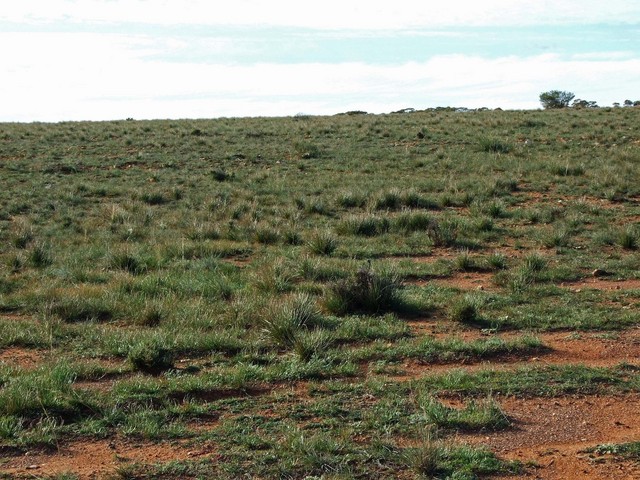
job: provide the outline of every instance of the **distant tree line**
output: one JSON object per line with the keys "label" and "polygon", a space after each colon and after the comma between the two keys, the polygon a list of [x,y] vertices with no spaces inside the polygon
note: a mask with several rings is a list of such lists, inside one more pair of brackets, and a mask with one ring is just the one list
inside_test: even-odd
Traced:
{"label": "distant tree line", "polygon": [[[580,99],[575,99],[575,94],[567,91],[551,90],[540,94],[539,99],[544,109],[558,109],[570,107],[575,108],[598,108],[597,102]],[[626,107],[635,107],[640,106],[640,100],[633,101],[631,100],[625,100],[623,104]],[[612,104],[615,107],[620,107],[621,105],[618,101]]]}

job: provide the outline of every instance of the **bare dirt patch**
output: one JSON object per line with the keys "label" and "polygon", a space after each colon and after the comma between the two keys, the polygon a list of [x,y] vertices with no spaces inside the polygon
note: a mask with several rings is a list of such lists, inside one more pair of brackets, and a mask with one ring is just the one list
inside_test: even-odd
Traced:
{"label": "bare dirt patch", "polygon": [[560,207],[573,204],[584,205],[606,209],[617,210],[624,211],[624,206],[618,203],[612,202],[608,199],[582,195],[559,195],[553,190],[545,192],[540,192],[534,191],[524,192],[518,195],[521,200],[521,204],[532,205],[546,204],[560,206]]}
{"label": "bare dirt patch", "polygon": [[498,291],[499,287],[493,283],[493,272],[456,272],[448,277],[439,277],[411,279],[406,279],[404,284],[422,287],[429,285],[433,285],[448,288],[453,288],[465,291],[477,290],[484,291]]}
{"label": "bare dirt patch", "polygon": [[499,289],[493,282],[493,272],[456,272],[453,276],[442,278],[436,278],[429,281],[430,282],[440,286],[455,288],[462,290],[485,290],[489,291]]}
{"label": "bare dirt patch", "polygon": [[44,362],[48,356],[48,352],[46,351],[16,347],[10,347],[0,351],[0,362],[10,366],[18,367],[31,370],[36,368]]}
{"label": "bare dirt patch", "polygon": [[241,268],[243,268],[249,265],[252,261],[252,257],[248,256],[231,256],[233,257],[223,258],[222,260],[235,266]]}
{"label": "bare dirt patch", "polygon": [[32,316],[19,313],[4,313],[0,314],[0,320],[4,320],[20,322],[27,321],[33,321],[34,317]]}
{"label": "bare dirt patch", "polygon": [[623,290],[640,290],[640,279],[634,279],[618,280],[594,277],[592,278],[585,279],[575,282],[565,282],[560,284],[560,287],[568,288],[576,292],[589,289],[594,290],[608,291]]}
{"label": "bare dirt patch", "polygon": [[3,472],[16,478],[38,478],[66,473],[74,473],[81,479],[89,479],[104,478],[113,473],[119,468],[132,463],[143,463],[150,464],[163,463],[197,457],[215,455],[215,450],[209,445],[201,445],[197,447],[191,447],[178,443],[160,443],[138,442],[117,438],[109,440],[75,441],[59,446],[58,450],[53,452],[27,452],[26,454],[9,458],[3,466]]}
{"label": "bare dirt patch", "polygon": [[528,468],[526,474],[521,474],[517,478],[566,479],[601,479],[605,478],[624,479],[639,478],[640,466],[629,462],[604,463],[595,461],[583,450],[604,443],[621,443],[638,440],[640,436],[640,394],[630,394],[615,396],[564,397],[550,399],[532,398],[525,399],[511,398],[499,399],[500,404],[513,422],[513,428],[502,432],[490,432],[478,434],[459,434],[458,440],[473,444],[486,446],[501,457],[525,462],[535,462],[536,467]]}

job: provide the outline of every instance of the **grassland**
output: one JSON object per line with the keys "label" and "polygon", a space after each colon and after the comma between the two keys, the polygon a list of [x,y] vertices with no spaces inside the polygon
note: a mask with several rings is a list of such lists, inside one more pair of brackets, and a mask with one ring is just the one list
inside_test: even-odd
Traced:
{"label": "grassland", "polygon": [[640,108],[599,108],[578,110],[458,112],[443,110],[388,115],[38,124],[0,124],[0,478],[263,478],[526,478],[615,477],[637,473],[640,405]]}

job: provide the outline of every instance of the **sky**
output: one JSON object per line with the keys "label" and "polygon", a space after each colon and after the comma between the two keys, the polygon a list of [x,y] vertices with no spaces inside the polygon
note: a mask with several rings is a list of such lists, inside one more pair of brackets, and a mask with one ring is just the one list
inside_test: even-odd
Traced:
{"label": "sky", "polygon": [[640,2],[636,0],[477,0],[473,1],[357,0],[22,0],[3,4],[0,15],[0,121],[13,122],[88,120],[243,117],[335,114],[351,110],[385,113],[406,108],[422,109],[441,106],[475,108],[540,109],[539,93],[550,90],[566,90],[602,106],[626,100],[640,100]]}

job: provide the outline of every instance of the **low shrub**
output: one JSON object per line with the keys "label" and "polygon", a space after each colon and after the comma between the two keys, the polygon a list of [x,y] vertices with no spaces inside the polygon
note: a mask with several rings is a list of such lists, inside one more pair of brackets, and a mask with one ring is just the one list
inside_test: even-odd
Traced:
{"label": "low shrub", "polygon": [[262,320],[264,331],[272,342],[276,345],[286,348],[294,346],[297,343],[302,346],[308,341],[300,339],[301,332],[322,326],[323,322],[322,316],[316,305],[314,298],[309,295],[303,294],[299,294],[289,298],[284,302],[272,305]]}
{"label": "low shrub", "polygon": [[393,229],[405,233],[411,233],[419,231],[427,231],[435,220],[431,215],[420,212],[413,213],[402,213],[395,218],[393,222]]}
{"label": "low shrub", "polygon": [[463,323],[475,323],[480,320],[479,307],[479,303],[476,298],[466,294],[465,296],[454,301],[450,308],[450,317],[455,321]]}
{"label": "low shrub", "polygon": [[152,374],[158,374],[174,367],[174,356],[171,350],[165,346],[158,340],[146,340],[132,346],[127,357],[129,362],[134,370]]}
{"label": "low shrub", "polygon": [[339,315],[362,312],[377,314],[397,310],[400,306],[399,290],[400,284],[396,278],[387,274],[379,274],[366,267],[360,269],[350,277],[336,281],[331,285],[326,305],[329,311]]}
{"label": "low shrub", "polygon": [[316,232],[311,238],[308,243],[308,246],[311,252],[318,255],[331,255],[336,249],[338,244],[336,239],[331,233],[326,231]]}
{"label": "low shrub", "polygon": [[360,236],[365,236],[369,237],[383,234],[389,231],[390,223],[388,219],[384,217],[374,216],[367,216],[363,217],[352,217],[347,219],[337,226],[337,231],[341,234],[348,234]]}
{"label": "low shrub", "polygon": [[112,255],[110,261],[112,268],[123,270],[134,275],[139,275],[145,273],[150,269],[149,260],[139,255],[126,252],[120,252]]}
{"label": "low shrub", "polygon": [[53,263],[53,259],[50,247],[42,243],[37,243],[32,249],[29,253],[28,260],[31,265],[36,268],[44,268],[49,266]]}
{"label": "low shrub", "polygon": [[347,191],[339,194],[336,200],[337,205],[343,208],[362,208],[366,206],[367,200],[367,196],[357,192]]}
{"label": "low shrub", "polygon": [[480,149],[485,152],[492,153],[505,154],[510,152],[512,148],[510,144],[497,139],[491,138],[485,138],[480,140]]}
{"label": "low shrub", "polygon": [[619,233],[618,240],[619,245],[625,249],[630,250],[637,250],[639,242],[639,237],[638,233],[634,228],[628,227],[623,230]]}

